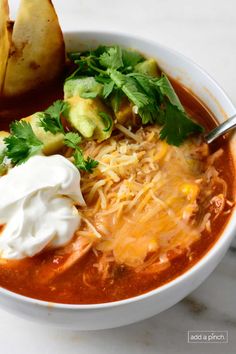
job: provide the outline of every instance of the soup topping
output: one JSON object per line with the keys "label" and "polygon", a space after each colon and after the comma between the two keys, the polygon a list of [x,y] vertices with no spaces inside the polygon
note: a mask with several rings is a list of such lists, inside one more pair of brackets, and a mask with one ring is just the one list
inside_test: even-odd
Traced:
{"label": "soup topping", "polygon": [[0,180],[0,192],[1,196],[0,205],[0,222],[4,227],[1,233],[0,242],[1,257],[8,259],[20,259],[26,257],[31,257],[45,249],[57,248],[65,245],[73,238],[75,231],[80,227],[80,216],[78,211],[74,205],[84,205],[84,201],[80,189],[80,173],[71,162],[62,156],[58,155],[54,155],[49,157],[43,156],[35,156],[31,158],[24,164],[13,168],[4,176]]}
{"label": "soup topping", "polygon": [[[92,241],[95,249],[102,252],[103,256],[98,259],[97,267],[103,278],[112,276],[115,264],[123,264],[134,268],[136,272],[144,271],[151,273],[170,266],[170,259],[178,257],[185,252],[191,254],[191,245],[199,239],[203,230],[211,231],[211,218],[216,218],[220,215],[214,205],[226,199],[227,193],[224,180],[219,175],[213,164],[223,154],[223,150],[219,150],[213,155],[209,155],[208,146],[199,138],[193,138],[189,139],[179,147],[172,146],[159,139],[159,128],[151,126],[139,129],[133,137],[128,130],[114,136],[98,146],[93,142],[87,142],[84,147],[85,151],[95,158],[100,163],[92,175],[83,174],[81,187],[87,206],[81,209],[82,220],[89,220],[91,224],[82,223],[81,229],[77,231],[78,236],[87,238]],[[96,236],[91,226],[99,232],[100,238]]]}

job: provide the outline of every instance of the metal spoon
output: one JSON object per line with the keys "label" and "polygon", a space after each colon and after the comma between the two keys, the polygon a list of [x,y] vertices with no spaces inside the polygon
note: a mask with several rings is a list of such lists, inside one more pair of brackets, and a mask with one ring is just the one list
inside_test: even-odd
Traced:
{"label": "metal spoon", "polygon": [[204,138],[205,140],[208,144],[212,142],[220,136],[226,133],[236,127],[236,114],[234,114],[234,115],[218,126],[212,130],[208,133],[204,135]]}

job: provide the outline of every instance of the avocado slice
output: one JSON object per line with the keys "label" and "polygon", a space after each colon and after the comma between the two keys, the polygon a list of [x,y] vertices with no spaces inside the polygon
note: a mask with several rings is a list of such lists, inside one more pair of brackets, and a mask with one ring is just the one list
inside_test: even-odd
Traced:
{"label": "avocado slice", "polygon": [[156,60],[152,58],[151,58],[137,64],[134,69],[135,69],[135,73],[136,72],[146,75],[154,77],[159,77],[161,74],[157,64]]}
{"label": "avocado slice", "polygon": [[94,77],[85,77],[83,78],[72,78],[65,81],[64,88],[64,95],[65,99],[67,99],[71,97],[78,96],[78,95],[83,98],[94,98],[102,93],[103,87],[103,85],[97,82]]}
{"label": "avocado slice", "polygon": [[6,131],[0,131],[0,154],[2,153],[6,146],[5,145],[4,139],[10,135],[10,133]]}
{"label": "avocado slice", "polygon": [[112,97],[111,101],[111,105],[114,111],[114,113],[118,123],[122,124],[131,123],[133,119],[133,116],[132,105],[129,101],[127,97],[123,96],[121,99],[120,104],[118,110],[116,110],[115,103]]}
{"label": "avocado slice", "polygon": [[108,108],[98,97],[94,99],[86,99],[79,96],[68,98],[67,101],[69,104],[68,110],[64,112],[64,116],[68,119],[72,126],[81,133],[82,136],[86,138],[92,138],[100,142],[110,137],[112,132],[113,122],[109,125],[109,130],[107,124],[108,122],[102,118],[101,114],[102,112],[106,114],[110,117],[112,117],[110,110]]}

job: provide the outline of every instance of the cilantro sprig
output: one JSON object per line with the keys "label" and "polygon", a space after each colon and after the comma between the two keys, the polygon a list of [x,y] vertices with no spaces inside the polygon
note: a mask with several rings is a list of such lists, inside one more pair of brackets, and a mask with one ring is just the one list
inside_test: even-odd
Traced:
{"label": "cilantro sprig", "polygon": [[73,52],[68,54],[69,57],[78,67],[71,76],[66,79],[68,79],[79,76],[95,76],[99,73],[102,75],[106,74],[105,70],[109,68],[118,69],[124,73],[132,72],[137,64],[145,60],[145,58],[139,53],[135,51],[131,50],[127,50],[122,48],[118,46],[99,46],[97,49],[80,53],[81,52]]}
{"label": "cilantro sprig", "polygon": [[42,150],[43,144],[35,135],[31,126],[29,122],[23,121],[16,121],[10,124],[10,134],[8,137],[4,138],[4,142],[6,146],[6,155],[11,161],[14,165],[18,165],[23,163],[30,157],[38,153]]}
{"label": "cilantro sprig", "polygon": [[58,100],[52,104],[46,111],[42,112],[42,115],[40,119],[40,126],[46,131],[48,131],[55,135],[55,134],[60,133],[64,134],[64,144],[69,147],[75,150],[73,154],[75,166],[79,169],[87,172],[92,173],[94,168],[98,165],[98,162],[94,160],[89,157],[87,159],[85,158],[82,150],[79,146],[82,140],[81,136],[75,132],[66,132],[61,121],[61,117],[66,110],[67,110],[69,106],[68,102],[60,100]]}
{"label": "cilantro sprig", "polygon": [[74,132],[70,132],[65,134],[64,142],[66,146],[73,148],[75,150],[73,155],[74,159],[74,163],[77,168],[81,170],[83,170],[87,172],[92,173],[94,168],[98,166],[98,161],[96,161],[89,157],[86,160],[85,158],[82,150],[78,144],[80,144],[82,139],[81,140],[81,136],[78,133]]}
{"label": "cilantro sprig", "polygon": [[194,122],[186,116],[186,114],[176,106],[171,104],[168,102],[166,105],[164,112],[165,116],[165,124],[160,132],[160,136],[161,140],[166,139],[167,143],[172,145],[179,146],[190,134],[195,133],[202,133],[202,127]]}
{"label": "cilantro sprig", "polygon": [[84,76],[90,76],[94,77],[96,81],[103,84],[103,90],[102,94],[105,101],[112,98],[115,103],[114,108],[114,112],[118,111],[122,96],[126,96],[135,107],[138,114],[141,118],[142,124],[155,123],[163,126],[160,135],[160,139],[165,139],[170,144],[178,146],[190,135],[194,133],[201,133],[203,130],[202,126],[191,120],[185,111],[175,91],[165,73],[160,77],[153,77],[137,72],[135,67],[138,63],[143,62],[145,58],[137,52],[123,49],[118,46],[105,47],[100,45],[96,50],[79,53],[71,53],[70,57],[78,67],[72,75],[77,77]]}
{"label": "cilantro sprig", "polygon": [[122,51],[121,47],[117,46],[110,48],[102,54],[101,54],[99,58],[99,62],[103,67],[113,69],[118,69],[121,67],[123,67],[122,52]]}
{"label": "cilantro sprig", "polygon": [[52,134],[63,133],[64,135],[65,131],[61,120],[61,115],[68,109],[68,105],[67,101],[57,100],[47,109],[43,112],[41,113],[40,120],[40,126],[46,131],[50,131]]}

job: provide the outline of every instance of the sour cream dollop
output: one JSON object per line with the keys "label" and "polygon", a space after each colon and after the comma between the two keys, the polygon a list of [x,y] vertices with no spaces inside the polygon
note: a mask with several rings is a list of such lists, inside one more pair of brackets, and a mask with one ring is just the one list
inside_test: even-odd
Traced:
{"label": "sour cream dollop", "polygon": [[33,156],[25,163],[11,169],[8,174],[0,178],[0,224],[4,226],[0,236],[0,258],[13,259],[20,259],[33,256],[46,248],[50,249],[62,246],[66,244],[72,239],[75,232],[80,226],[81,218],[74,204],[81,205],[85,204],[80,188],[80,174],[76,167],[69,161],[60,155],[47,156]]}

